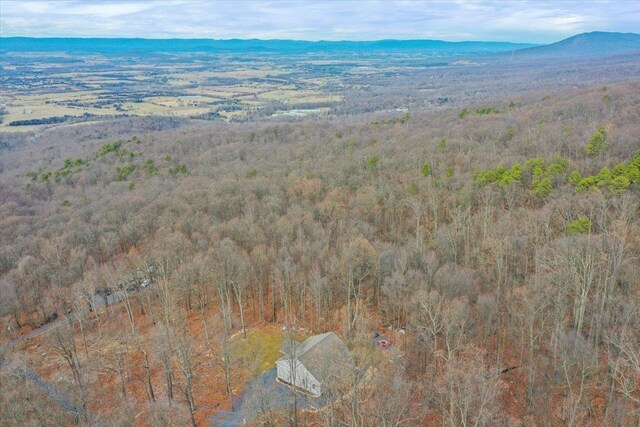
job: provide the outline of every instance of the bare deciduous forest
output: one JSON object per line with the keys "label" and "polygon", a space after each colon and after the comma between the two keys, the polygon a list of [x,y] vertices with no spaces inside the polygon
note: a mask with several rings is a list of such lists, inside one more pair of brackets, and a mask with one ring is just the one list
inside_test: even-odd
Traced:
{"label": "bare deciduous forest", "polygon": [[[636,57],[614,59],[616,72],[606,77],[606,62],[597,65],[579,89],[553,72],[551,63],[536,72],[514,66],[514,93],[485,75],[479,90],[433,108],[348,113],[349,104],[366,98],[349,97],[325,116],[220,122],[170,117],[127,117],[0,134],[0,314],[2,322],[0,360],[0,423],[6,425],[209,425],[216,415],[235,410],[246,384],[272,368],[283,339],[335,331],[347,344],[355,360],[354,370],[325,385],[337,397],[316,411],[305,410],[309,396],[297,395],[275,405],[272,381],[254,384],[252,395],[241,402],[246,420],[257,425],[442,426],[632,426],[640,424],[640,89]],[[368,96],[420,99],[403,76],[389,78]],[[382,350],[370,344],[373,331],[389,337],[393,348]],[[523,76],[533,75],[545,83],[526,89]]]}

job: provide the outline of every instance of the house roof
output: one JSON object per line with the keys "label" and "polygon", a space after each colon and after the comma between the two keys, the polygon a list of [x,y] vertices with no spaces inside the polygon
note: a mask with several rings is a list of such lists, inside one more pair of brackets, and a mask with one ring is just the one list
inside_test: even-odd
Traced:
{"label": "house roof", "polygon": [[281,349],[284,354],[278,361],[288,361],[292,359],[296,359],[319,381],[324,381],[328,376],[330,372],[336,372],[338,367],[352,366],[352,361],[346,346],[335,333],[329,332],[310,337],[301,343],[291,340],[285,340]]}

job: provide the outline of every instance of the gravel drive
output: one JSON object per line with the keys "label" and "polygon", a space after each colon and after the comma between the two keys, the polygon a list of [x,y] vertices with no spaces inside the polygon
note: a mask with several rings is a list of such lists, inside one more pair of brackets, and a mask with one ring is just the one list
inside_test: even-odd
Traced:
{"label": "gravel drive", "polygon": [[87,412],[80,406],[78,406],[71,400],[57,391],[54,387],[36,372],[23,365],[19,366],[12,366],[5,360],[0,357],[0,368],[13,369],[22,373],[24,377],[35,385],[65,410],[74,413],[77,421],[83,418],[83,414],[86,412],[86,417],[89,421],[90,425],[97,426],[106,426],[107,424],[96,417]]}
{"label": "gravel drive", "polygon": [[270,409],[274,410],[287,408],[292,402],[295,395],[298,400],[298,409],[313,409],[323,407],[329,400],[323,396],[317,398],[294,392],[292,388],[276,381],[276,367],[265,372],[259,377],[249,381],[245,386],[241,394],[234,398],[235,411],[220,411],[213,416],[210,423],[210,427],[231,427],[240,425],[255,418],[258,414],[258,408],[262,408],[262,412]]}

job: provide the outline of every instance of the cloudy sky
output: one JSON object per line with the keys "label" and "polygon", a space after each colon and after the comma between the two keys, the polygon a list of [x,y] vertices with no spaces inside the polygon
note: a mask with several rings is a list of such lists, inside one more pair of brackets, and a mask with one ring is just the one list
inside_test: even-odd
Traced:
{"label": "cloudy sky", "polygon": [[236,0],[174,0],[79,0],[57,1],[0,0],[0,36],[52,36],[176,38],[279,38],[313,40],[373,40],[389,38],[406,39],[487,40],[543,43],[552,42],[581,32],[596,31],[640,32],[640,0],[590,1],[586,0],[528,1],[497,0],[493,1],[467,0],[436,1],[366,0]]}

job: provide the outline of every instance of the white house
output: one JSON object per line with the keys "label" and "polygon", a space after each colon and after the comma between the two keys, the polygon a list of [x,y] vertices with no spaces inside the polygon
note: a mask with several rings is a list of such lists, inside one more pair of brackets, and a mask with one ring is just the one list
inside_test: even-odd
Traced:
{"label": "white house", "polygon": [[277,380],[304,390],[314,396],[320,396],[330,380],[343,377],[344,373],[354,365],[347,347],[336,334],[330,332],[310,337],[302,343],[286,339],[280,351],[284,355],[276,362],[277,368]]}

